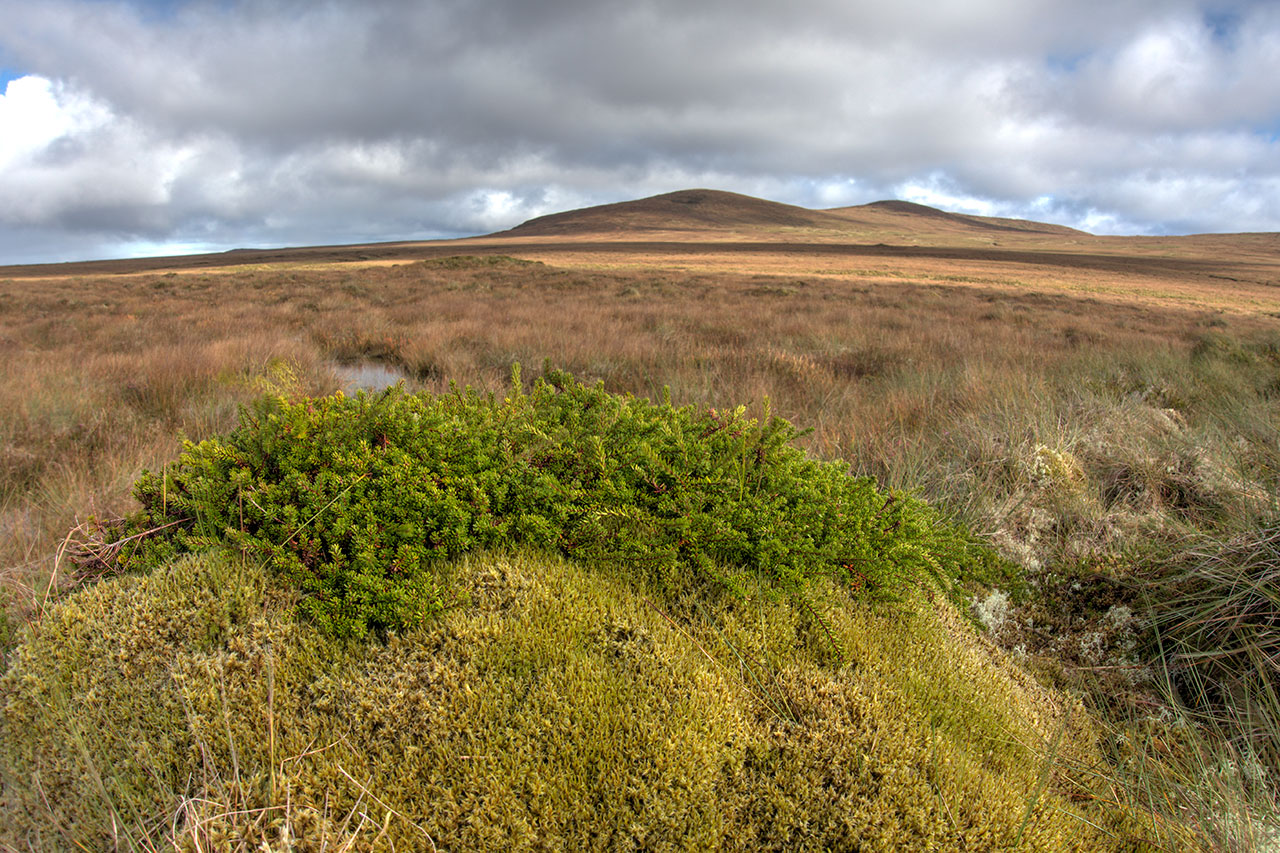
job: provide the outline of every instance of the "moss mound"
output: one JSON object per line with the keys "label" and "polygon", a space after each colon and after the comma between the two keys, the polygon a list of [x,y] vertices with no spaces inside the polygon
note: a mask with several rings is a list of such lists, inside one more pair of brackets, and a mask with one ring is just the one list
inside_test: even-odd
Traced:
{"label": "moss mound", "polygon": [[[178,847],[189,849],[611,849],[1016,849],[1071,850],[1134,849],[1129,819],[1090,794],[1087,774],[1070,772],[1093,759],[1083,713],[1025,681],[970,630],[944,598],[917,596],[887,614],[832,585],[813,592],[832,616],[825,629],[799,604],[756,596],[676,596],[660,607],[650,589],[546,553],[478,554],[456,563],[449,578],[471,603],[384,644],[336,640],[299,616],[296,597],[239,554],[211,551],[177,560],[148,575],[116,578],[63,600],[29,631],[1,685],[0,766],[6,815],[0,845],[37,850]],[[825,630],[836,633],[849,663],[833,668]],[[1056,743],[1052,768],[1043,756],[1047,743]]]}

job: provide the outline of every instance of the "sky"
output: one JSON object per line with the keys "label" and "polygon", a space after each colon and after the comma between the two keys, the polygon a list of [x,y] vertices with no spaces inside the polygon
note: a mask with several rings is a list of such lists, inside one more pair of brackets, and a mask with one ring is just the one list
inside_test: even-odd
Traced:
{"label": "sky", "polygon": [[820,209],[898,197],[961,212],[1038,219],[1106,235],[1280,230],[1280,2],[1145,0],[555,0],[0,0],[0,264],[470,235],[493,232],[545,213],[696,187],[723,189]]}

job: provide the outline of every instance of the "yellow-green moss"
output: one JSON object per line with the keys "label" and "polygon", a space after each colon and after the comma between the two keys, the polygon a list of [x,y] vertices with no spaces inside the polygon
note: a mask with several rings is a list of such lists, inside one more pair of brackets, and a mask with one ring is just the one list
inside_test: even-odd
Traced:
{"label": "yellow-green moss", "polygon": [[[1088,779],[1073,771],[1092,756],[1085,714],[1021,677],[938,597],[880,613],[831,591],[817,610],[831,616],[823,628],[806,608],[763,600],[660,602],[607,575],[549,556],[527,554],[474,556],[455,568],[468,600],[425,629],[373,643],[339,644],[296,620],[293,602],[274,597],[259,570],[227,555],[184,559],[143,578],[118,578],[71,596],[29,631],[0,687],[4,814],[0,845],[46,850],[110,846],[320,850],[346,839],[353,849],[867,849],[1134,849],[1134,822],[1087,794]],[[831,660],[828,627],[847,653],[843,664]]]}

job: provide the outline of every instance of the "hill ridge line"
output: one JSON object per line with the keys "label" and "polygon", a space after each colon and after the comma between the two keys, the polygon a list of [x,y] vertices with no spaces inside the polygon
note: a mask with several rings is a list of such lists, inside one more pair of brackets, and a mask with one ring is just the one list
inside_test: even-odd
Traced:
{"label": "hill ridge line", "polygon": [[861,205],[823,209],[813,209],[724,190],[697,188],[670,192],[633,200],[596,205],[534,217],[510,229],[485,236],[496,237],[550,236],[629,231],[670,231],[766,227],[812,229],[846,232],[893,225],[900,227],[909,223],[898,221],[905,217],[943,222],[960,229],[981,232],[996,231],[1088,236],[1087,232],[1055,224],[956,213],[905,200],[882,200]]}

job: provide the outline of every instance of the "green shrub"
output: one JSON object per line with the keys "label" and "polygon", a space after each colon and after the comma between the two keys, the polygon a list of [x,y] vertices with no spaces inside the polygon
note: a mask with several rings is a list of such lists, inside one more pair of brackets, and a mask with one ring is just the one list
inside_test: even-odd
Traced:
{"label": "green shrub", "polygon": [[277,574],[304,592],[302,608],[331,634],[348,635],[417,625],[455,600],[443,571],[450,561],[474,549],[533,546],[615,569],[671,593],[708,582],[737,593],[762,581],[772,594],[801,595],[813,578],[830,576],[870,594],[894,596],[927,577],[948,587],[982,555],[924,503],[899,493],[881,493],[871,479],[850,477],[842,464],[814,462],[789,443],[797,432],[781,418],[749,419],[744,412],[701,411],[611,394],[554,371],[523,394],[516,369],[511,395],[501,402],[471,391],[411,396],[396,388],[378,395],[290,401],[265,397],[242,412],[239,427],[227,436],[187,445],[176,465],[142,476],[134,490],[144,509],[132,522],[134,533],[156,531],[123,558],[130,567],[149,569],[177,555],[224,543],[269,562]]}

